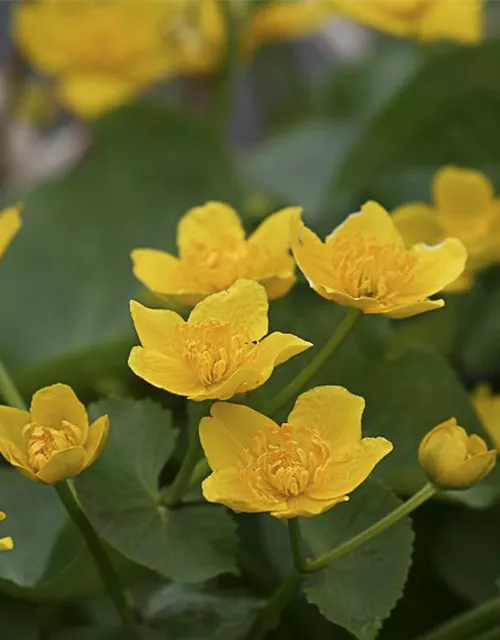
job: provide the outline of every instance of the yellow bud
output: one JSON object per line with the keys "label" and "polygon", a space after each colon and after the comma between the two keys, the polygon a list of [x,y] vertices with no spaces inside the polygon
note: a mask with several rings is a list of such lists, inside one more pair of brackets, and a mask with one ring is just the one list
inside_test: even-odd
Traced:
{"label": "yellow bud", "polygon": [[481,481],[495,466],[497,450],[488,450],[487,446],[483,439],[474,434],[470,435],[461,427],[457,425],[456,419],[452,418],[433,428],[421,441],[418,454],[419,460],[430,481],[440,489],[465,489],[471,487]]}

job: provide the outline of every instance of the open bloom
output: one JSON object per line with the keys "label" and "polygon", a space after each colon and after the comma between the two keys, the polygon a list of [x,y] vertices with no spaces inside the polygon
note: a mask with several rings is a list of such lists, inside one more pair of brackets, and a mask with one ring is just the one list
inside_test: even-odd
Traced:
{"label": "open bloom", "polygon": [[483,38],[484,24],[484,0],[326,0],[327,5],[339,13],[363,24],[397,36],[410,37],[423,41],[449,40],[465,43],[479,43]]}
{"label": "open bloom", "polygon": [[209,464],[213,472],[202,484],[203,494],[208,501],[224,504],[237,512],[267,512],[278,518],[317,515],[348,499],[348,495],[366,479],[378,462],[392,450],[392,444],[384,438],[361,438],[361,419],[365,404],[363,399],[338,386],[324,386],[315,388],[299,396],[287,422],[280,427],[274,421],[246,406],[227,403],[217,403],[211,407],[211,417],[203,418],[200,423],[200,439]]}
{"label": "open bloom", "polygon": [[176,6],[176,1],[160,2],[153,0],[71,0],[41,0],[17,4],[13,14],[13,36],[21,51],[32,64],[42,72],[55,80],[57,94],[62,103],[83,117],[92,117],[127,100],[144,87],[169,74],[172,63],[165,51],[166,25]]}
{"label": "open bloom", "polygon": [[452,418],[433,428],[421,441],[418,453],[419,461],[430,481],[441,489],[465,489],[471,487],[479,482],[492,470],[495,465],[497,454],[496,450],[489,450],[484,440],[475,434],[470,435],[461,427],[457,425],[456,419]]}
{"label": "open bloom", "polygon": [[486,384],[480,384],[474,391],[472,395],[472,403],[481,420],[483,426],[485,430],[490,437],[496,449],[500,452],[500,395],[492,393],[491,388]]}
{"label": "open bloom", "polygon": [[8,462],[17,468],[24,475],[31,479],[48,484],[54,484],[77,475],[94,462],[99,455],[106,441],[109,429],[109,420],[107,416],[102,416],[89,426],[87,412],[70,387],[63,384],[55,384],[38,391],[33,395],[30,412],[0,405],[0,452]]}
{"label": "open bloom", "polygon": [[265,289],[255,281],[240,280],[228,290],[214,294],[198,304],[192,311],[187,322],[175,312],[168,310],[151,310],[132,300],[131,307],[132,318],[142,346],[132,348],[128,364],[134,373],[153,385],[178,395],[183,395],[193,400],[217,399],[227,399],[237,393],[249,391],[260,386],[269,379],[275,367],[313,345],[293,335],[275,332],[264,338],[268,332],[268,304]]}
{"label": "open bloom", "polygon": [[20,213],[20,206],[10,207],[0,212],[0,259],[2,258],[11,242],[19,230],[22,224]]}
{"label": "open bloom", "polygon": [[389,214],[376,202],[367,202],[359,212],[351,215],[329,235],[324,243],[296,217],[292,224],[292,250],[297,263],[315,291],[325,298],[342,305],[356,308],[367,314],[380,314],[395,318],[404,318],[444,306],[444,300],[429,300],[430,296],[440,291],[462,273],[466,258],[466,251],[461,242],[452,238],[447,239],[437,246],[417,245],[407,249]]}
{"label": "open bloom", "polygon": [[[0,551],[11,550],[13,549],[14,545],[13,541],[11,537],[3,537],[5,538],[0,538]],[[0,511],[0,521],[3,521],[6,517],[5,513],[4,513]]]}
{"label": "open bloom", "polygon": [[295,283],[294,264],[289,247],[290,220],[301,211],[297,208],[284,209],[268,217],[247,240],[239,215],[229,206],[219,202],[209,202],[203,206],[194,208],[187,212],[178,224],[177,239],[179,259],[165,252],[152,249],[136,249],[132,253],[135,275],[143,284],[155,293],[175,299],[187,305],[195,304],[210,294],[227,289],[239,279],[247,278],[259,281],[266,289],[269,300],[284,296]]}
{"label": "open bloom", "polygon": [[460,239],[466,248],[468,257],[464,273],[446,287],[446,291],[459,292],[468,290],[473,285],[475,273],[491,265],[500,263],[500,199],[495,197],[494,189],[488,178],[478,171],[450,167],[441,168],[433,178],[433,206],[422,203],[412,203],[398,207],[393,213],[394,222],[408,245],[418,242],[433,243],[441,242],[445,237],[451,235]]}

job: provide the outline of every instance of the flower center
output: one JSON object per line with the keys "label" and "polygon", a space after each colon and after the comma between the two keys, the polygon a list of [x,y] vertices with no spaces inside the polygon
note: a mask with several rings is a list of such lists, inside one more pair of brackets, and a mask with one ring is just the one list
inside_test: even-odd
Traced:
{"label": "flower center", "polygon": [[55,452],[67,449],[71,447],[79,444],[80,436],[80,430],[72,424],[63,420],[59,427],[47,427],[34,422],[25,426],[23,433],[27,449],[29,466],[36,472],[50,459]]}
{"label": "flower center", "polygon": [[251,341],[247,329],[239,330],[237,334],[232,330],[229,323],[214,319],[192,325],[186,324],[178,327],[179,334],[179,342],[182,346],[181,356],[184,361],[192,370],[203,385],[208,386],[216,384],[227,378],[245,362],[251,362],[255,360],[256,354],[256,345]]}
{"label": "flower center", "polygon": [[240,476],[244,482],[248,483],[258,498],[271,503],[276,503],[302,494],[311,486],[317,487],[323,483],[325,476],[325,470],[330,454],[327,444],[316,430],[311,430],[299,445],[294,436],[294,429],[292,425],[286,423],[280,428],[276,428],[267,438],[261,430],[254,439],[250,448],[245,451],[244,456],[247,464],[240,464]]}
{"label": "flower center", "polygon": [[353,234],[337,237],[331,236],[327,241],[331,257],[330,272],[340,290],[355,298],[366,297],[373,298],[383,302],[388,302],[413,280],[416,258],[411,252],[400,246],[392,243],[381,243],[375,237]]}

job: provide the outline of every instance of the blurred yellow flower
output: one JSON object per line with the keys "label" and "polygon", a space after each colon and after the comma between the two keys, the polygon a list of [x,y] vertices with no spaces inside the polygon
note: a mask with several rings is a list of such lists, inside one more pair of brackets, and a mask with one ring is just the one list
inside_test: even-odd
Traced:
{"label": "blurred yellow flower", "polygon": [[351,215],[329,235],[324,243],[295,216],[292,225],[292,250],[298,265],[316,292],[323,297],[342,305],[356,308],[367,314],[380,314],[395,318],[404,318],[444,306],[444,300],[429,300],[430,296],[440,291],[463,272],[467,253],[459,240],[449,238],[437,246],[416,245],[407,250],[389,214],[376,202],[367,202],[359,212]]}
{"label": "blurred yellow flower", "polygon": [[179,249],[179,258],[158,250],[150,249],[137,249],[132,252],[135,276],[147,287],[155,293],[172,298],[188,305],[195,304],[210,294],[226,289],[239,279],[246,278],[258,280],[266,289],[269,300],[284,296],[295,283],[295,265],[290,253],[289,237],[290,220],[301,211],[298,207],[284,209],[268,217],[247,240],[239,215],[229,206],[219,202],[209,202],[203,206],[190,209],[179,222],[177,232],[177,242]]}
{"label": "blurred yellow flower", "polygon": [[10,207],[0,212],[0,259],[2,258],[11,242],[18,232],[22,224],[21,215],[20,216],[21,206],[16,206],[14,207]]}
{"label": "blurred yellow flower", "polygon": [[500,452],[500,394],[493,394],[488,384],[480,384],[474,391],[472,395],[472,402],[475,409],[481,420],[483,427],[490,437],[496,449]]}
{"label": "blurred yellow flower", "polygon": [[30,412],[0,405],[0,452],[7,461],[14,466],[24,475],[31,479],[48,484],[54,484],[77,475],[94,462],[100,454],[105,444],[109,430],[109,418],[103,415],[90,426],[85,408],[79,401],[74,392],[68,385],[56,384],[38,391],[33,395]]}
{"label": "blurred yellow flower", "polygon": [[418,453],[419,461],[430,481],[441,489],[466,489],[480,482],[495,466],[497,454],[496,450],[488,450],[487,446],[483,439],[474,434],[469,436],[463,428],[457,425],[456,419],[452,418],[433,428],[421,441]]}
{"label": "blurred yellow flower", "polygon": [[[14,546],[13,539],[10,537],[3,537],[5,538],[0,538],[0,551],[11,550],[12,550]],[[4,513],[0,511],[0,521],[3,521],[6,517],[5,513]]]}
{"label": "blurred yellow flower", "polygon": [[348,494],[358,487],[369,475],[378,462],[392,450],[392,444],[384,438],[361,438],[361,419],[365,404],[363,399],[338,386],[316,387],[299,396],[287,422],[280,427],[269,418],[245,406],[227,403],[217,403],[211,407],[211,417],[203,418],[200,423],[200,439],[209,464],[213,472],[202,484],[203,493],[207,501],[221,503],[238,512],[267,512],[278,518],[317,515],[348,499]]}
{"label": "blurred yellow flower", "polygon": [[151,310],[132,300],[131,307],[132,318],[142,346],[132,348],[128,364],[134,373],[151,384],[175,394],[186,396],[191,400],[227,399],[237,393],[249,391],[264,384],[271,375],[275,367],[313,345],[293,335],[275,332],[264,338],[268,331],[268,303],[265,289],[255,281],[239,280],[229,290],[214,294],[198,304],[192,311],[187,322],[175,312],[168,310]]}
{"label": "blurred yellow flower", "polygon": [[483,39],[484,23],[484,0],[324,0],[333,10],[360,23],[397,36],[412,37],[422,41],[446,40],[467,43],[477,43]]}
{"label": "blurred yellow flower", "polygon": [[440,242],[449,235],[459,238],[466,247],[468,256],[465,271],[461,276],[444,289],[453,293],[467,291],[473,285],[475,273],[495,263],[500,263],[500,199],[495,197],[494,189],[490,181],[481,172],[453,167],[444,167],[435,174],[433,181],[433,206],[422,203],[412,203],[398,207],[393,213],[394,222],[408,245],[418,242],[434,244]]}
{"label": "blurred yellow flower", "polygon": [[43,73],[55,79],[57,93],[62,103],[83,117],[92,117],[129,99],[144,87],[169,74],[173,63],[165,53],[166,24],[176,5],[175,0],[164,2],[153,0],[40,0],[36,2],[20,2],[14,7],[12,29],[15,41],[26,58]]}

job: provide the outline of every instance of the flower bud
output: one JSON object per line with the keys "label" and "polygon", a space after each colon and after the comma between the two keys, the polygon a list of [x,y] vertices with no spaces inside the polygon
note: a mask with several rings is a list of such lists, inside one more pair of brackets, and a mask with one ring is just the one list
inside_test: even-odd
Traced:
{"label": "flower bud", "polygon": [[479,482],[491,471],[495,464],[497,454],[496,450],[488,450],[487,446],[483,439],[476,435],[468,435],[465,429],[457,425],[456,419],[452,418],[433,428],[421,441],[418,454],[419,460],[428,478],[433,484],[442,489],[465,489],[471,487]]}

